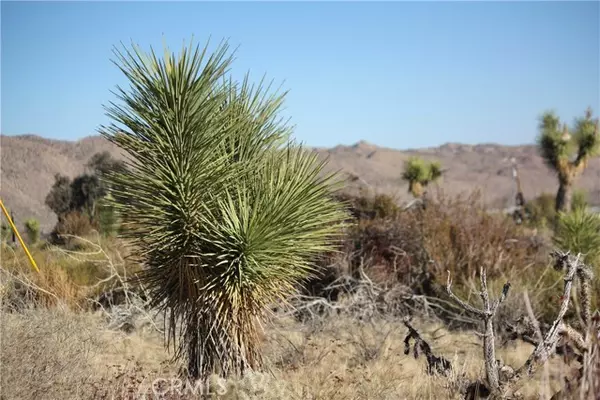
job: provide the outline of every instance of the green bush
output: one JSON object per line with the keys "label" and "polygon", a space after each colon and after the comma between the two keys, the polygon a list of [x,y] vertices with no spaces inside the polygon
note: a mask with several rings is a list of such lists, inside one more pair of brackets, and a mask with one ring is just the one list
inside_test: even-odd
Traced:
{"label": "green bush", "polygon": [[[590,266],[593,270],[595,277],[600,276],[600,214],[590,212],[584,209],[579,208],[569,213],[559,214],[558,222],[554,237],[554,242],[557,247],[564,251],[569,251],[576,254],[581,253],[584,257],[584,262]],[[596,278],[592,280],[592,292],[600,293],[600,280]],[[599,307],[597,296],[592,296],[592,305],[593,309]]]}
{"label": "green bush", "polygon": [[554,222],[556,215],[555,205],[556,199],[555,195],[548,193],[543,193],[526,204],[525,209],[526,215],[529,215],[529,224],[536,227],[545,227]]}
{"label": "green bush", "polygon": [[88,236],[97,230],[97,226],[93,223],[87,213],[72,211],[63,216],[59,222],[56,225],[50,236],[50,240],[52,244],[66,246],[73,249],[80,247],[81,243],[75,237],[84,237]]}
{"label": "green bush", "polygon": [[558,222],[554,237],[554,242],[557,247],[564,251],[570,251],[573,253],[581,253],[585,255],[585,263],[596,264],[600,263],[600,214],[590,212],[584,209],[579,208],[569,213],[559,214]]}
{"label": "green bush", "polygon": [[111,198],[110,194],[105,198],[99,200],[96,209],[96,220],[101,234],[107,236],[111,236],[115,235],[118,231],[119,227],[119,219],[116,212],[115,207],[110,203]]}
{"label": "green bush", "polygon": [[581,189],[577,189],[579,190],[574,190],[572,200],[572,210],[584,209],[582,210],[584,210],[588,208],[589,204],[588,198],[588,194],[585,190]]}
{"label": "green bush", "polygon": [[338,200],[346,204],[352,216],[357,219],[381,219],[394,218],[399,215],[401,210],[394,198],[385,194],[373,194],[363,189],[359,195],[352,195],[345,193],[341,193],[336,196]]}
{"label": "green bush", "polygon": [[26,220],[24,225],[26,234],[28,238],[30,243],[35,244],[39,240],[40,234],[40,226],[39,222],[35,219],[33,218],[29,218],[31,219]]}
{"label": "green bush", "polygon": [[[9,223],[6,219],[6,217],[3,212],[2,214],[0,211],[0,218],[1,222],[0,227],[0,238],[2,242],[6,242],[10,241],[13,233]],[[7,209],[8,215],[12,215],[9,209]]]}
{"label": "green bush", "polygon": [[11,237],[11,233],[12,233],[11,229],[9,225],[5,223],[2,223],[0,227],[1,231],[0,232],[0,237],[3,242],[9,241]]}

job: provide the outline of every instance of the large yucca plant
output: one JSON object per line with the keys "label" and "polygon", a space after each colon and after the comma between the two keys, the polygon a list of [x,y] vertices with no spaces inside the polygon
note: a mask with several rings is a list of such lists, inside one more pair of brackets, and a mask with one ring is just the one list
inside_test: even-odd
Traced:
{"label": "large yucca plant", "polygon": [[149,289],[154,305],[165,310],[168,317],[168,337],[175,346],[175,357],[187,359],[187,373],[196,379],[216,372],[224,376],[262,367],[259,345],[259,323],[271,303],[285,299],[312,270],[312,262],[320,252],[330,249],[345,218],[341,205],[332,199],[333,177],[322,174],[324,165],[314,154],[289,141],[291,130],[278,116],[284,95],[272,94],[262,84],[252,87],[247,78],[240,84],[226,77],[232,60],[225,42],[211,56],[206,49],[184,47],[178,56],[165,50],[164,58],[144,53],[136,46],[129,50],[115,51],[117,65],[131,82],[129,90],[117,89],[122,105],[111,104],[106,110],[114,122],[99,131],[129,155],[127,171],[110,174],[111,191],[123,222],[124,236],[132,240],[138,257],[145,266],[141,279]]}
{"label": "large yucca plant", "polygon": [[592,110],[588,108],[583,118],[577,119],[571,135],[566,124],[562,124],[557,115],[552,112],[545,112],[540,119],[539,127],[540,133],[538,139],[538,145],[540,153],[548,167],[556,172],[559,183],[559,188],[556,195],[555,208],[557,212],[567,212],[571,210],[572,202],[573,186],[576,179],[583,171],[591,158],[597,155],[600,150],[600,134],[598,130],[598,119],[594,120],[592,116]]}

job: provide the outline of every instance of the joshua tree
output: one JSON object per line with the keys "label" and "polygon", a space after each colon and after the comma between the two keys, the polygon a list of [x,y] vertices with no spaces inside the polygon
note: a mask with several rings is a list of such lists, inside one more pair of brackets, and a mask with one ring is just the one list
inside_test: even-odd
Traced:
{"label": "joshua tree", "polygon": [[178,56],[167,51],[162,60],[152,52],[147,55],[136,46],[123,52],[115,49],[116,63],[131,84],[128,92],[118,87],[119,98],[124,104],[107,106],[107,113],[114,123],[100,129],[101,133],[128,154],[127,169],[109,175],[109,190],[122,221],[123,236],[133,240],[136,254],[145,267],[141,280],[148,289],[154,305],[164,309],[168,318],[167,340],[176,348],[175,357],[187,359],[187,373],[193,378],[205,378],[213,372],[225,376],[260,368],[262,363],[259,347],[259,322],[272,303],[286,298],[313,269],[316,256],[331,247],[346,216],[340,203],[333,200],[333,176],[322,174],[324,165],[316,156],[290,141],[291,129],[277,117],[284,95],[268,93],[269,88],[250,86],[247,79],[240,85],[225,77],[232,59],[224,42],[209,56],[198,48],[183,48]]}
{"label": "joshua tree", "polygon": [[566,124],[562,124],[557,116],[552,112],[545,112],[541,118],[539,126],[540,134],[538,138],[538,144],[540,152],[547,165],[557,173],[559,184],[559,188],[556,196],[555,207],[557,212],[571,211],[573,185],[575,180],[585,168],[589,159],[598,154],[600,147],[600,137],[598,131],[598,120],[592,120],[592,110],[588,108],[583,118],[577,119],[571,135]]}
{"label": "joshua tree", "polygon": [[428,186],[428,184],[437,180],[442,176],[441,166],[439,162],[431,162],[429,163],[417,157],[412,157],[405,162],[402,178],[409,183],[408,191],[418,198],[422,196],[424,192],[424,188]]}

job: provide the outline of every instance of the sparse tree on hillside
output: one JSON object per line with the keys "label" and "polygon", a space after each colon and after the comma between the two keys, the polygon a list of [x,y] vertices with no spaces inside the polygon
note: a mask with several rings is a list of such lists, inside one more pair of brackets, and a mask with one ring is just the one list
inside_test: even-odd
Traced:
{"label": "sparse tree on hillside", "polygon": [[141,279],[147,285],[154,305],[163,307],[169,319],[168,339],[176,347],[176,357],[187,359],[187,373],[194,378],[217,372],[224,376],[262,367],[262,361],[259,346],[259,322],[269,305],[286,297],[312,270],[315,257],[330,247],[346,217],[341,204],[332,199],[332,179],[321,175],[324,165],[311,153],[289,141],[290,130],[278,117],[283,95],[268,95],[268,88],[249,86],[247,79],[240,85],[224,78],[232,61],[227,45],[221,45],[212,55],[206,56],[203,50],[183,48],[178,56],[165,51],[164,60],[140,51],[138,47],[122,52],[116,51],[118,66],[131,82],[130,92],[119,88],[119,96],[125,104],[106,108],[114,125],[101,128],[101,133],[131,156],[125,171],[109,175],[110,191],[123,222],[122,235],[133,240],[138,256],[146,267]]}
{"label": "sparse tree on hillside", "polygon": [[94,201],[92,210],[94,217],[97,221],[101,231],[104,234],[111,235],[117,232],[119,224],[119,218],[114,208],[111,204],[111,199],[104,198],[109,191],[110,182],[107,181],[111,173],[115,173],[124,172],[126,168],[124,161],[116,159],[107,151],[97,153],[89,160],[86,166],[99,181],[99,193],[101,197]]}
{"label": "sparse tree on hillside", "polygon": [[427,162],[420,158],[416,157],[412,157],[405,162],[404,169],[402,176],[403,179],[408,182],[409,186],[408,190],[414,197],[418,198],[422,197],[425,188],[431,183],[436,181],[441,178],[442,174],[441,166],[439,162]]}
{"label": "sparse tree on hillside", "polygon": [[92,156],[86,165],[87,168],[95,175],[100,177],[109,173],[112,171],[121,171],[126,167],[123,161],[115,159],[107,150],[103,152],[97,153]]}
{"label": "sparse tree on hillside", "polygon": [[106,178],[113,172],[122,172],[126,169],[123,162],[115,159],[107,152],[101,152],[92,156],[86,165],[88,172],[78,176],[72,180],[68,177],[57,174],[55,178],[55,182],[46,198],[46,204],[57,216],[60,225],[66,215],[73,212],[82,214],[82,218],[88,218],[90,223],[98,223],[101,232],[110,234],[115,231],[118,219],[113,208],[101,200],[107,195],[107,185]]}
{"label": "sparse tree on hillside", "polygon": [[566,124],[562,124],[558,117],[552,112],[545,112],[541,118],[539,126],[540,132],[538,139],[539,150],[546,164],[558,174],[559,188],[556,196],[555,207],[558,212],[570,211],[572,203],[573,183],[585,168],[589,159],[597,155],[600,148],[600,137],[598,131],[598,119],[592,120],[592,110],[588,108],[583,118],[577,119],[571,135]]}
{"label": "sparse tree on hillside", "polygon": [[87,214],[91,221],[94,221],[96,214],[96,204],[106,193],[105,189],[97,175],[82,174],[74,179],[71,185],[72,196],[71,205],[71,210],[88,213]]}
{"label": "sparse tree on hillside", "polygon": [[55,181],[50,191],[45,198],[45,204],[56,214],[59,221],[59,223],[64,215],[71,210],[72,195],[71,182],[69,177],[57,174],[55,176]]}

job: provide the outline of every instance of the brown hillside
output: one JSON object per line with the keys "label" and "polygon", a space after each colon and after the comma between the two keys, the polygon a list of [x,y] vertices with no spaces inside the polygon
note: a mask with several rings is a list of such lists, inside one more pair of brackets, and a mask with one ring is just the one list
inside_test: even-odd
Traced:
{"label": "brown hillside", "polygon": [[[493,144],[468,145],[458,144],[445,144],[439,147],[414,150],[398,150],[380,147],[364,142],[349,146],[339,146],[329,149],[314,149],[322,156],[329,157],[329,169],[341,170],[354,180],[348,184],[351,190],[365,184],[376,191],[394,194],[400,202],[410,200],[406,184],[400,180],[403,162],[412,155],[417,155],[430,160],[439,160],[447,171],[440,186],[448,193],[455,194],[481,187],[490,206],[503,208],[511,205],[515,189],[511,174],[510,158],[514,157],[518,162],[526,199],[544,192],[555,192],[557,184],[555,178],[545,166],[532,145],[514,146],[505,146]],[[54,174],[61,173],[73,177],[83,171],[85,162],[96,152],[108,150],[117,155],[115,147],[99,136],[85,138],[75,142],[51,140],[32,135],[12,136],[0,135],[1,172],[0,185],[0,195],[7,206],[14,211],[18,223],[30,217],[39,219],[45,232],[55,223],[54,215],[44,206],[44,199],[52,184]],[[577,186],[587,190],[593,203],[600,204],[600,159],[593,159]]]}

